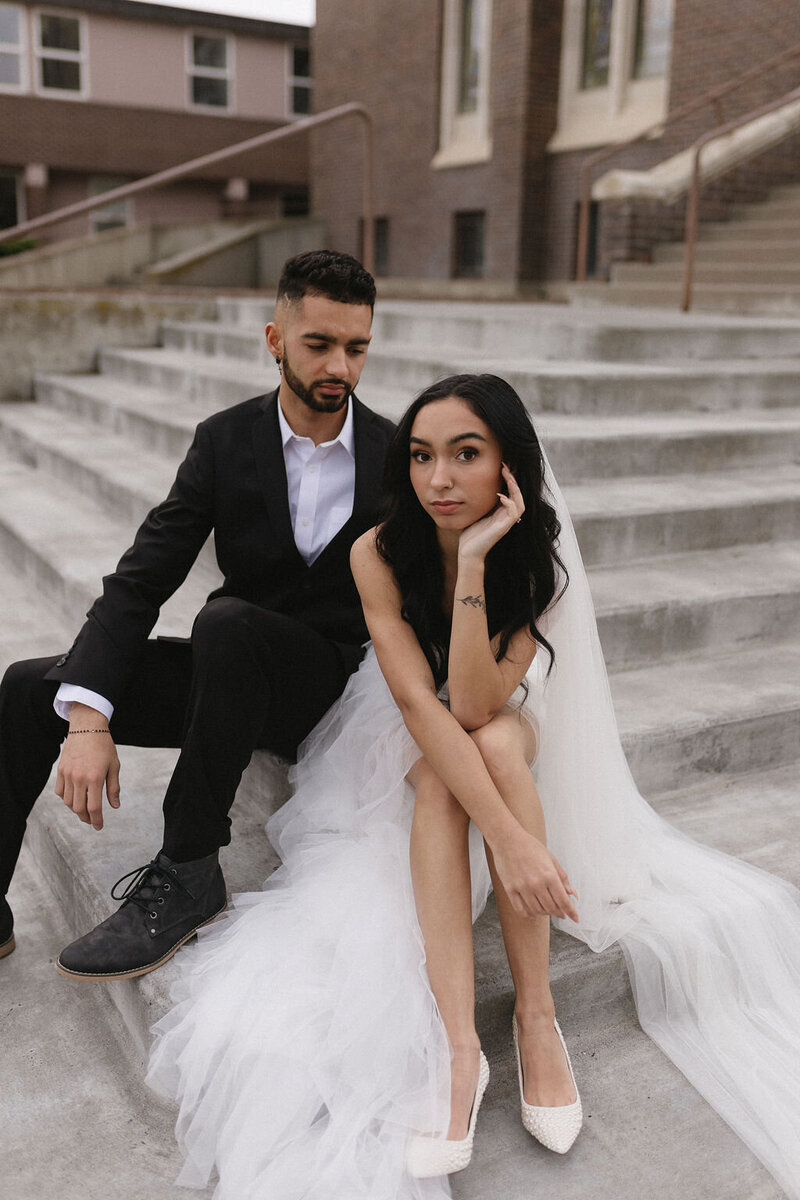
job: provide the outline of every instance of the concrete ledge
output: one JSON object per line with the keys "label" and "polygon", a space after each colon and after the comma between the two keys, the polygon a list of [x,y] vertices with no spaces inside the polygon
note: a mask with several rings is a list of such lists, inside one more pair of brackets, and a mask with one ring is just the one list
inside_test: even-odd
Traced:
{"label": "concrete ledge", "polygon": [[105,346],[154,346],[158,344],[161,321],[167,319],[213,319],[216,310],[215,297],[211,294],[160,294],[136,291],[126,292],[97,290],[85,292],[0,292],[0,325],[4,333],[2,358],[0,362],[0,399],[28,399],[32,397],[34,372],[57,368],[63,371],[90,371],[95,370],[98,350]]}

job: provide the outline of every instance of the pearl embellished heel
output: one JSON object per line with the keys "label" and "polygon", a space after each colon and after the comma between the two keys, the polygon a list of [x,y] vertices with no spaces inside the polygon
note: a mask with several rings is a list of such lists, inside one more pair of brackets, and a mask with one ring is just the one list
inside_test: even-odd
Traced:
{"label": "pearl embellished heel", "polygon": [[582,1126],[582,1107],[569,1056],[558,1022],[553,1022],[566,1058],[577,1100],[567,1105],[550,1107],[529,1105],[524,1098],[523,1081],[516,1015],[512,1020],[512,1030],[518,1070],[522,1123],[526,1130],[548,1149],[560,1154],[566,1153],[574,1143]]}
{"label": "pearl embellished heel", "polygon": [[479,1077],[466,1137],[457,1141],[415,1134],[410,1139],[407,1147],[406,1162],[408,1173],[415,1178],[428,1178],[450,1174],[464,1169],[471,1160],[477,1116],[489,1078],[489,1068],[487,1060],[481,1050],[480,1057]]}

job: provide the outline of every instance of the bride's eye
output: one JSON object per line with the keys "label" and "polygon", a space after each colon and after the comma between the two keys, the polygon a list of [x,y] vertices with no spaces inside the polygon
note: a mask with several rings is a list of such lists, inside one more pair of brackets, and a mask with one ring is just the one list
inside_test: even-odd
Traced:
{"label": "bride's eye", "polygon": [[427,463],[430,459],[430,455],[428,452],[421,450],[411,450],[411,459],[419,463]]}
{"label": "bride's eye", "polygon": [[477,457],[479,452],[477,448],[473,447],[463,447],[459,452],[457,456],[457,460],[468,462],[472,461]]}

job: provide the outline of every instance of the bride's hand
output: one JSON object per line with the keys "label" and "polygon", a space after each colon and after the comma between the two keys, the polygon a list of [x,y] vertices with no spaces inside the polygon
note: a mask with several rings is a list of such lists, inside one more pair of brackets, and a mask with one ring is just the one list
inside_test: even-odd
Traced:
{"label": "bride's hand", "polygon": [[512,906],[520,915],[535,916],[547,915],[578,922],[578,912],[570,896],[578,899],[566,873],[558,861],[545,845],[532,835],[521,829],[512,841],[492,848],[495,866]]}
{"label": "bride's hand", "polygon": [[460,536],[458,551],[460,558],[484,560],[487,553],[522,517],[525,510],[525,506],[521,491],[510,469],[503,463],[502,474],[508,490],[508,495],[498,494],[499,505],[485,516],[463,530]]}

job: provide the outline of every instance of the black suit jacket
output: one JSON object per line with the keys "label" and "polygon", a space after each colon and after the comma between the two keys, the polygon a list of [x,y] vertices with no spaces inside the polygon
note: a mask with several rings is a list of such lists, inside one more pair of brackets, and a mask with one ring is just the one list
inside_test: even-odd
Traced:
{"label": "black suit jacket", "polygon": [[230,595],[294,617],[340,645],[349,667],[357,665],[361,645],[368,636],[357,591],[349,567],[349,550],[354,540],[378,521],[384,457],[395,426],[353,398],[356,471],[353,513],[341,530],[309,567],[294,544],[275,390],[215,414],[200,424],[167,498],[148,515],[114,573],[104,578],[102,595],[95,601],[73,646],[48,674],[47,678],[90,688],[116,704],[164,602],[183,582],[210,532],[214,530],[217,559],[225,581],[211,596]]}

